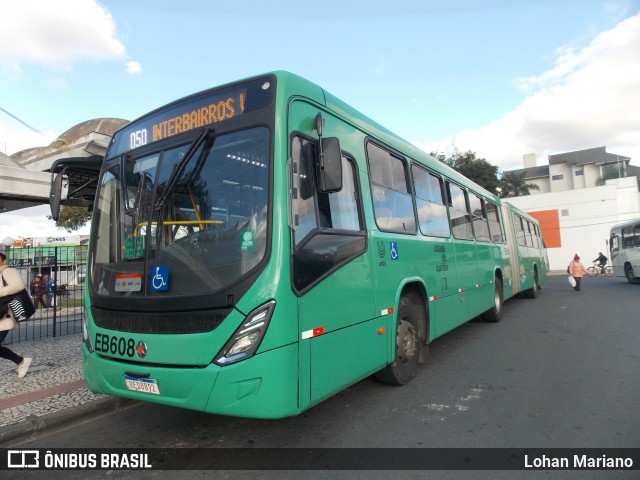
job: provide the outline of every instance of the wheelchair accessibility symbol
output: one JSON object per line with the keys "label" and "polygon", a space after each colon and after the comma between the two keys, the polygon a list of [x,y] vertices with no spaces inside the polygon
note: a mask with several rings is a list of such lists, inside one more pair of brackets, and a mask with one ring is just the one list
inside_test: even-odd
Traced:
{"label": "wheelchair accessibility symbol", "polygon": [[150,287],[150,291],[167,291],[169,287],[168,281],[169,273],[169,267],[165,265],[158,266],[152,267]]}
{"label": "wheelchair accessibility symbol", "polygon": [[398,251],[398,247],[397,242],[390,242],[390,254],[391,260],[398,260],[399,256]]}

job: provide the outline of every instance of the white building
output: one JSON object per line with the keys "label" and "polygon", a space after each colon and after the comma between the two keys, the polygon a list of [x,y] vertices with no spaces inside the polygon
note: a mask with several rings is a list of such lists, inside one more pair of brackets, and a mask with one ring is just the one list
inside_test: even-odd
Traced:
{"label": "white building", "polygon": [[640,217],[640,199],[639,186],[640,168],[629,164],[630,158],[606,152],[606,147],[591,149],[549,156],[549,165],[536,166],[535,155],[525,155],[525,169],[514,170],[515,174],[525,171],[526,182],[538,185],[541,190],[531,190],[531,195],[511,198],[507,200],[540,220],[544,239],[547,244],[551,270],[564,270],[575,254],[579,254],[586,267],[602,252],[609,257],[609,231],[611,226],[625,220]]}

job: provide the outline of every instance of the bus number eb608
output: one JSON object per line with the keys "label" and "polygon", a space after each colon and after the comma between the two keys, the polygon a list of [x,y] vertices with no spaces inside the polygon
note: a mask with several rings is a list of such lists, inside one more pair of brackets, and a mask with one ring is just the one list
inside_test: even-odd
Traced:
{"label": "bus number eb608", "polygon": [[122,337],[106,335],[107,334],[96,333],[94,348],[97,352],[101,352],[107,354],[126,356],[133,358],[135,353],[135,340]]}

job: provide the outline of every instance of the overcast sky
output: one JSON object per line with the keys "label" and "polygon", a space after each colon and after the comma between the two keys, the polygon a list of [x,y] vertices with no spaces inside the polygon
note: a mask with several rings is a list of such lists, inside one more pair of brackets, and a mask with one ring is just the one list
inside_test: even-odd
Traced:
{"label": "overcast sky", "polygon": [[[133,119],[168,102],[215,85],[277,69],[289,70],[312,80],[383,125],[427,151],[472,150],[502,170],[521,168],[523,154],[536,153],[539,164],[547,164],[547,155],[602,146],[610,152],[633,158],[632,164],[640,165],[640,1],[562,0],[366,0],[309,2],[244,0],[204,2],[188,0],[25,0],[0,2],[0,151],[9,155],[26,148],[45,145],[76,124],[92,118],[107,117]],[[45,222],[25,227],[22,236],[51,224]],[[0,214],[0,233],[20,219],[6,220]]]}

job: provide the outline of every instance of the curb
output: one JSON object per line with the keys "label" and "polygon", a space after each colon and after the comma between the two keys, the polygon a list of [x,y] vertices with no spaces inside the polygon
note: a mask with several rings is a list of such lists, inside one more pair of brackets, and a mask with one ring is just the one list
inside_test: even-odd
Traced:
{"label": "curb", "polygon": [[95,416],[99,413],[104,413],[121,409],[135,401],[118,397],[108,396],[78,406],[74,406],[58,411],[39,416],[32,415],[28,419],[13,425],[9,425],[0,428],[0,446],[4,447],[7,442],[16,441],[26,439],[25,437],[42,433],[51,429],[69,424],[70,422],[82,420]]}

